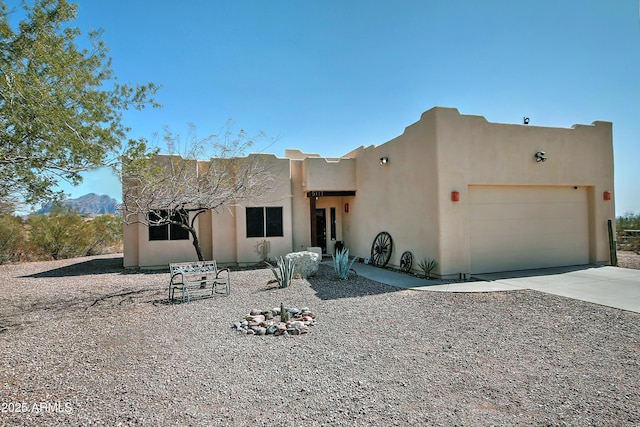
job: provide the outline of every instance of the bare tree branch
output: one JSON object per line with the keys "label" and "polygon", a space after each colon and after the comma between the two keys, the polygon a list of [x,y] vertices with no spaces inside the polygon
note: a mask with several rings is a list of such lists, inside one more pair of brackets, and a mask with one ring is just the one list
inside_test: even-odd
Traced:
{"label": "bare tree branch", "polygon": [[[235,135],[228,129],[220,135],[211,135],[199,139],[192,124],[187,139],[183,144],[179,136],[166,129],[164,138],[167,145],[174,153],[184,144],[181,155],[159,155],[147,152],[146,147],[133,145],[122,162],[123,201],[121,209],[125,224],[139,224],[149,227],[165,225],[180,226],[191,234],[198,259],[203,260],[194,220],[201,214],[211,210],[215,211],[266,195],[275,189],[277,182],[271,155],[259,154],[244,156],[244,151],[253,145],[255,138],[250,138],[242,131]],[[196,156],[208,153],[211,157],[207,160],[199,160]]]}

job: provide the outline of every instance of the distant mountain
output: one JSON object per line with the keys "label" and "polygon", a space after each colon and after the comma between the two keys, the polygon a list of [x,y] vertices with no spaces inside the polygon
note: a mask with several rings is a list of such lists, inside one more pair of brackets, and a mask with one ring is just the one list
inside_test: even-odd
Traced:
{"label": "distant mountain", "polygon": [[[62,202],[62,204],[75,210],[82,214],[103,214],[107,213],[114,214],[116,211],[117,201],[109,196],[107,195],[98,195],[94,193],[91,193],[74,199],[68,199]],[[36,212],[39,214],[44,214],[49,213],[54,203],[49,202],[41,206],[43,207]]]}

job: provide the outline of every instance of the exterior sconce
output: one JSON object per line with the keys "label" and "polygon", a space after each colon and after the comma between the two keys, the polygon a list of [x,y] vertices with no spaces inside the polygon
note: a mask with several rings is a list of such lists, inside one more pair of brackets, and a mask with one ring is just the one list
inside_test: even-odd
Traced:
{"label": "exterior sconce", "polygon": [[458,191],[452,191],[451,194],[451,201],[456,202],[458,202],[460,199],[460,195]]}
{"label": "exterior sconce", "polygon": [[607,201],[611,200],[611,196],[612,196],[611,192],[607,191],[606,190],[603,194],[603,198],[606,202]]}
{"label": "exterior sconce", "polygon": [[344,212],[347,213],[349,212],[349,203],[345,203],[344,206]]}
{"label": "exterior sconce", "polygon": [[523,117],[523,123],[524,125],[528,125],[530,120],[529,117]]}
{"label": "exterior sconce", "polygon": [[545,162],[547,159],[546,153],[543,151],[538,151],[540,152],[536,152],[534,157],[537,163],[538,162]]}
{"label": "exterior sconce", "polygon": [[389,158],[387,157],[382,157],[379,159],[380,165],[384,165],[388,163],[389,162]]}

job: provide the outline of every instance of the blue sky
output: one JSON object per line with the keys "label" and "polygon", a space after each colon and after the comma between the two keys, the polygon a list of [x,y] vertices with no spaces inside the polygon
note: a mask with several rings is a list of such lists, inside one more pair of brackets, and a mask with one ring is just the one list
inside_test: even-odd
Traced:
{"label": "blue sky", "polygon": [[[613,121],[617,215],[629,210],[640,214],[640,176],[638,138],[640,131],[640,21],[638,0],[539,0],[532,2],[505,0],[378,0],[187,0],[179,2],[164,0],[78,0],[78,26],[83,30],[103,28],[103,39],[110,48],[115,73],[122,83],[144,83],[152,81],[163,86],[157,97],[164,108],[125,113],[125,123],[132,128],[130,138],[151,137],[168,125],[173,132],[187,134],[187,123],[195,124],[200,135],[218,132],[229,118],[250,134],[262,131],[279,140],[268,151],[281,156],[287,147],[335,158],[361,145],[381,144],[401,134],[406,126],[418,120],[421,113],[435,106],[457,107],[463,114],[483,115],[491,122],[521,123],[524,116],[530,117],[531,125],[564,127],[598,120]],[[67,189],[75,198],[90,191],[121,198],[118,180],[103,173],[92,173],[81,188]]]}

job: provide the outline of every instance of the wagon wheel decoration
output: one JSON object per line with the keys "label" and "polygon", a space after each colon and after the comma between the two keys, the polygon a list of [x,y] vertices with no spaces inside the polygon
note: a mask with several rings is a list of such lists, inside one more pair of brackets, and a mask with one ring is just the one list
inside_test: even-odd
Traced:
{"label": "wagon wheel decoration", "polygon": [[407,251],[405,251],[401,256],[400,265],[400,269],[404,272],[408,272],[411,270],[412,264],[412,256],[411,252]]}
{"label": "wagon wheel decoration", "polygon": [[372,265],[379,267],[384,267],[388,262],[391,256],[392,248],[392,238],[388,232],[380,232],[375,238],[372,245],[371,250],[371,261]]}

